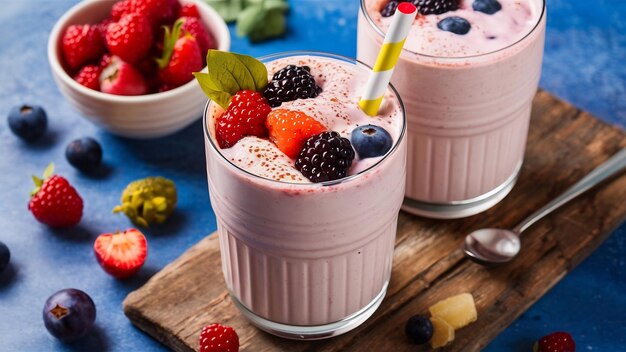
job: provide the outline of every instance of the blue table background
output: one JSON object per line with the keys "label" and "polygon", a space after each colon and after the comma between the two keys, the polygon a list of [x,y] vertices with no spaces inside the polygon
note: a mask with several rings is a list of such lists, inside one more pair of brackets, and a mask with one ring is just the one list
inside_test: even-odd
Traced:
{"label": "blue table background", "polygon": [[[3,120],[11,107],[25,102],[44,106],[49,115],[49,133],[42,142],[29,146],[13,136],[6,122],[0,122],[0,239],[12,250],[12,267],[0,277],[0,351],[161,351],[167,348],[133,327],[122,313],[121,303],[127,293],[143,284],[148,278],[216,228],[207,192],[202,131],[200,121],[173,136],[151,141],[136,141],[116,137],[100,130],[85,120],[62,98],[51,77],[46,56],[47,37],[54,23],[77,0],[0,0],[0,22],[4,29],[0,41],[0,115]],[[543,74],[540,86],[611,123],[626,127],[626,3],[622,0],[548,0],[548,27]],[[626,351],[626,226],[622,224],[600,248],[500,335],[485,351],[530,351],[534,340],[550,331],[563,330],[573,333],[580,351]],[[119,282],[105,274],[96,263],[92,253],[92,243],[98,234],[131,226],[125,217],[111,214],[110,209],[118,203],[120,192],[129,181],[150,175],[161,175],[175,180],[179,190],[179,205],[176,214],[164,225],[146,230],[150,248],[148,261],[137,277]],[[253,46],[241,38],[233,38],[232,50],[256,56],[294,49],[322,50],[355,57],[357,0],[292,0],[288,37]],[[26,207],[31,186],[30,174],[39,175],[50,161],[55,161],[57,172],[67,177],[85,200],[84,218],[77,229],[54,231],[36,222]],[[97,305],[97,331],[78,342],[70,345],[59,343],[46,332],[41,319],[41,309],[47,297],[54,292],[67,287],[79,288],[89,293]],[[102,143],[107,171],[98,177],[87,177],[74,170],[64,159],[65,144],[81,136],[93,136]]]}

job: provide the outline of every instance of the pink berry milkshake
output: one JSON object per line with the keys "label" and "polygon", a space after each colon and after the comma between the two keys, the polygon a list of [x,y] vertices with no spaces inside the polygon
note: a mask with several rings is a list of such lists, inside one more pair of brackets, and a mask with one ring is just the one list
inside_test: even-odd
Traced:
{"label": "pink berry milkshake", "polygon": [[[423,14],[418,15],[407,39],[392,81],[400,93],[406,106],[408,125],[408,147],[406,195],[403,210],[420,215],[437,218],[455,218],[469,216],[488,209],[505,197],[514,185],[523,160],[532,103],[540,78],[545,32],[545,0],[451,0],[437,1],[413,0]],[[365,63],[372,64],[375,60],[392,17],[386,17],[393,12],[398,0],[362,0],[358,26],[357,57]],[[437,8],[429,8],[428,3],[438,3]]]}
{"label": "pink berry milkshake", "polygon": [[[291,88],[262,93],[272,106],[265,122],[269,134],[245,135],[229,147],[223,147],[225,140],[235,133],[222,133],[220,127],[230,132],[235,123],[225,124],[222,119],[244,113],[233,108],[240,98],[233,97],[227,111],[212,101],[207,105],[204,122],[208,180],[211,202],[217,218],[224,276],[234,303],[251,322],[271,334],[294,339],[316,339],[334,336],[356,328],[375,311],[384,297],[390,277],[398,213],[404,196],[406,144],[404,137],[405,126],[403,105],[393,88],[389,88],[378,116],[370,117],[358,109],[360,90],[367,80],[370,68],[351,59],[323,53],[294,52],[270,56],[260,59],[265,63],[271,86],[280,70],[286,70],[285,77],[310,73],[319,90],[310,98],[278,102]],[[303,166],[319,157],[329,158],[328,150],[315,155],[323,147],[349,148],[352,161],[345,173],[334,180]],[[370,156],[353,134],[364,129],[371,133],[369,124],[387,130],[389,146],[381,155]],[[300,131],[315,130],[295,155],[291,152],[293,135],[284,131],[297,126],[305,126]],[[241,107],[249,108],[248,102]],[[331,136],[328,131],[338,132]]]}

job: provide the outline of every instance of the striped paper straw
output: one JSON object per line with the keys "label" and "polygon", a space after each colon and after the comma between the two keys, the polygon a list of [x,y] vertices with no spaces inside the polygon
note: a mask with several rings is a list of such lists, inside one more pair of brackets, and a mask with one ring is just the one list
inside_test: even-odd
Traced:
{"label": "striped paper straw", "polygon": [[369,116],[376,116],[397,62],[412,24],[416,16],[416,8],[411,2],[404,2],[399,5],[395,13],[374,66],[359,103],[360,108]]}

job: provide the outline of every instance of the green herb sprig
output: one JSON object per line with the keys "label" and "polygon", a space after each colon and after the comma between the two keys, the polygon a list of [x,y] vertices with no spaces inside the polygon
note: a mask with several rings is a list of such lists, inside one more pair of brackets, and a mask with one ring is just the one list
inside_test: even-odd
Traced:
{"label": "green herb sprig", "polygon": [[236,21],[237,35],[241,37],[247,36],[253,42],[257,42],[281,36],[285,33],[286,27],[286,20],[285,16],[289,9],[288,0],[204,0],[219,13],[226,22],[232,22]]}

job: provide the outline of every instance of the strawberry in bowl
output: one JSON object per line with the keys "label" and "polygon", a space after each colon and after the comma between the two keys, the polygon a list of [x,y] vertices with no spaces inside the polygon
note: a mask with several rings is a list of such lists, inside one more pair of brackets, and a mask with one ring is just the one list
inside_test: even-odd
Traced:
{"label": "strawberry in bowl", "polygon": [[114,134],[134,138],[153,138],[171,134],[187,126],[201,116],[206,99],[191,73],[205,69],[207,49],[229,50],[230,46],[230,36],[227,26],[218,14],[202,0],[101,0],[81,2],[64,14],[52,30],[48,43],[48,57],[54,78],[62,94],[88,119]]}

